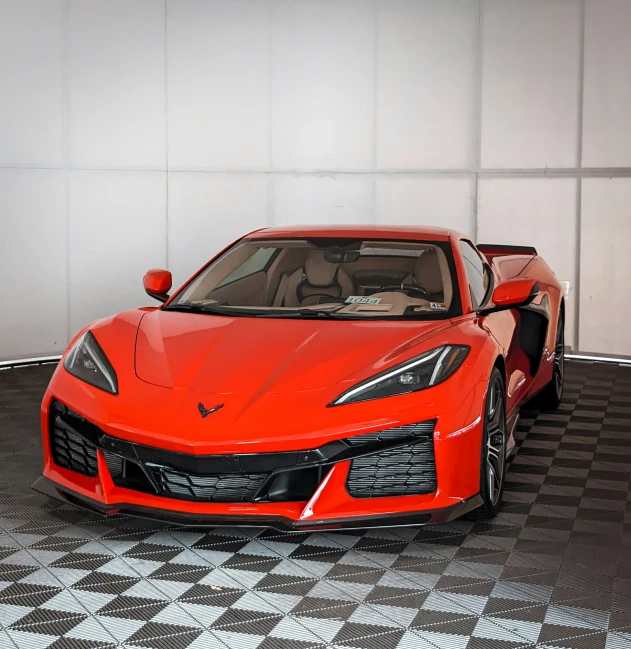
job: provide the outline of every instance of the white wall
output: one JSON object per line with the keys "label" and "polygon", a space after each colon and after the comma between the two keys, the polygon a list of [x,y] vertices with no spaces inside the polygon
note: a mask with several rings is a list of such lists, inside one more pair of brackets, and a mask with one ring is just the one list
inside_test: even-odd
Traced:
{"label": "white wall", "polygon": [[118,310],[148,303],[140,284],[146,267],[168,266],[178,283],[232,239],[249,230],[267,225],[300,222],[425,223],[454,227],[482,241],[536,244],[561,279],[571,281],[567,339],[582,350],[631,355],[631,336],[621,323],[631,318],[630,268],[626,242],[631,241],[631,2],[627,0],[0,0],[0,277],[4,278],[0,315],[0,359],[59,353],[82,324]]}

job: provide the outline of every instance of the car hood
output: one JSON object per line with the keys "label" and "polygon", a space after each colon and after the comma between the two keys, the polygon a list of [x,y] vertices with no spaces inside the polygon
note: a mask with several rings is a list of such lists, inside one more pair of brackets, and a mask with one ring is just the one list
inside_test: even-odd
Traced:
{"label": "car hood", "polygon": [[[414,349],[430,337],[451,326],[451,321],[357,321],[231,317],[157,310],[144,315],[140,323],[135,344],[135,370],[139,379],[148,383],[170,388],[218,394],[246,394],[283,393],[316,390],[355,377],[364,370],[367,376],[414,354]],[[424,344],[418,353],[428,348]]]}

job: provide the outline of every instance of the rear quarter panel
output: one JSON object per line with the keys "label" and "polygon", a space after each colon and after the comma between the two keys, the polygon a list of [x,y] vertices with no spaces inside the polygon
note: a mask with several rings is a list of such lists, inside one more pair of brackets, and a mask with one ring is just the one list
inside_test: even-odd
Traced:
{"label": "rear quarter panel", "polygon": [[542,357],[537,374],[526,382],[522,391],[515,391],[517,383],[511,385],[510,377],[518,371],[523,364],[523,360],[519,355],[519,348],[511,342],[519,325],[519,310],[511,310],[497,313],[485,318],[492,334],[506,352],[505,360],[507,371],[509,395],[507,401],[508,411],[522,404],[542,389],[552,378],[555,342],[563,296],[562,288],[554,273],[542,257],[535,255],[507,255],[505,256],[493,256],[490,261],[496,283],[517,278],[528,278],[536,280],[539,286],[539,293],[531,305],[542,309],[547,314],[548,325],[543,346]]}
{"label": "rear quarter panel", "polygon": [[549,322],[543,352],[543,357],[540,369],[529,392],[529,396],[533,395],[544,387],[552,378],[555,343],[561,308],[565,308],[563,300],[563,290],[561,285],[554,273],[542,257],[537,256],[522,272],[520,276],[534,279],[539,283],[540,292],[533,304],[541,304],[547,296],[548,304]]}

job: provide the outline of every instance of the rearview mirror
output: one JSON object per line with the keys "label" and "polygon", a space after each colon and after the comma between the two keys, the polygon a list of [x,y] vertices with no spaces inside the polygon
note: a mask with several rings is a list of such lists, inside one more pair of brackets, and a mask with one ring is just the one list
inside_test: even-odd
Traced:
{"label": "rearview mirror", "polygon": [[494,312],[526,306],[532,302],[539,293],[539,286],[536,280],[527,278],[518,278],[505,281],[496,286],[493,292],[492,297],[493,306],[482,309],[477,312],[481,315],[487,315]]}
{"label": "rearview mirror", "polygon": [[324,253],[324,260],[330,263],[338,264],[343,263],[350,263],[354,262],[358,260],[360,256],[360,251],[329,250],[325,250]]}
{"label": "rearview mirror", "polygon": [[168,293],[172,286],[172,276],[169,271],[161,269],[149,269],[143,279],[143,287],[148,295],[162,302],[166,302],[169,296]]}

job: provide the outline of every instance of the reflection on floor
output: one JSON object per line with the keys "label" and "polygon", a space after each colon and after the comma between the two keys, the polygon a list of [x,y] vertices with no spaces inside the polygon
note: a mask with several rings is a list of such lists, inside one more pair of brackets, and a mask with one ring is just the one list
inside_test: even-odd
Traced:
{"label": "reflection on floor", "polygon": [[391,649],[497,649],[532,646],[601,649],[631,649],[631,369],[608,364],[568,363],[565,402],[555,414],[524,413],[519,432],[519,451],[510,468],[503,512],[492,522],[475,524],[464,521],[438,526],[343,533],[284,534],[256,529],[185,529],[123,518],[106,520],[34,494],[29,487],[40,471],[41,454],[37,408],[53,366],[0,370],[0,647],[74,649],[105,647],[284,649],[327,647]]}

